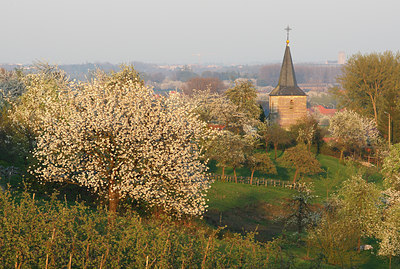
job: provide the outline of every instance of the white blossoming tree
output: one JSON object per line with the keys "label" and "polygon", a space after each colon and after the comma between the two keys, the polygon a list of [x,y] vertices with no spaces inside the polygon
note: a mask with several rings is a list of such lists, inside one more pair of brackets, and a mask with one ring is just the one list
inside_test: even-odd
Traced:
{"label": "white blossoming tree", "polygon": [[223,130],[228,130],[237,134],[242,133],[240,134],[246,133],[246,127],[254,125],[254,120],[250,119],[245,113],[239,111],[238,106],[231,101],[225,96],[214,93],[212,93],[208,90],[205,91],[195,91],[193,95],[189,98],[189,102],[191,102],[195,108],[193,112],[200,116],[198,117],[203,121],[212,126],[218,125],[225,128]]}
{"label": "white blossoming tree", "polygon": [[[139,201],[144,201],[150,205],[162,208],[165,212],[178,215],[201,215],[206,209],[205,197],[209,184],[205,175],[206,165],[200,161],[201,154],[198,140],[205,132],[204,124],[189,112],[193,109],[177,94],[166,97],[156,95],[133,75],[125,74],[133,71],[128,66],[121,71],[108,76],[102,75],[90,82],[79,84],[59,94],[59,101],[51,108],[57,113],[48,113],[42,123],[43,131],[38,138],[34,156],[39,160],[40,165],[32,169],[32,173],[37,174],[45,181],[69,182],[85,186],[108,200],[110,213],[116,212],[120,199],[130,196]],[[51,115],[62,115],[57,118]]]}
{"label": "white blossoming tree", "polygon": [[384,183],[388,188],[383,193],[385,200],[385,206],[382,213],[382,225],[376,227],[377,237],[380,241],[378,255],[389,257],[389,268],[391,267],[392,257],[400,257],[400,144],[395,144],[390,149],[389,155],[384,160],[382,172],[385,176]]}
{"label": "white blossoming tree", "polygon": [[28,157],[33,149],[36,142],[36,137],[42,128],[41,123],[44,116],[49,113],[53,104],[58,102],[58,93],[68,87],[69,80],[65,72],[59,69],[55,66],[51,66],[46,63],[36,63],[34,67],[35,72],[27,75],[20,74],[20,79],[24,86],[24,91],[21,90],[21,95],[8,91],[5,96],[5,98],[9,104],[8,108],[7,115],[11,122],[14,133],[20,138],[19,140],[25,146],[20,148],[23,151],[24,159]]}
{"label": "white blossoming tree", "polygon": [[400,143],[392,146],[390,149],[389,155],[384,159],[382,172],[385,176],[385,183],[389,186],[399,191],[400,191]]}
{"label": "white blossoming tree", "polygon": [[343,217],[343,221],[348,222],[354,228],[354,232],[357,236],[357,249],[360,250],[361,238],[364,237],[373,236],[376,230],[375,227],[380,223],[379,218],[379,209],[378,207],[380,194],[379,190],[374,183],[368,183],[359,175],[355,175],[343,183],[343,185],[338,194],[341,199],[341,207],[339,211]]}
{"label": "white blossoming tree", "polygon": [[387,197],[386,202],[387,200],[386,207],[383,211],[383,220],[380,226],[376,228],[377,237],[379,240],[379,248],[378,255],[385,256],[389,258],[389,267],[391,269],[392,257],[400,257],[400,192],[392,189],[388,189],[384,193]]}
{"label": "white blossoming tree", "polygon": [[363,147],[369,144],[372,145],[376,143],[378,139],[379,132],[375,123],[373,119],[369,119],[362,116],[353,111],[346,110],[337,113],[331,118],[330,122],[329,131],[335,140],[337,145],[340,150],[340,160],[342,160],[344,151],[348,150],[352,147]]}

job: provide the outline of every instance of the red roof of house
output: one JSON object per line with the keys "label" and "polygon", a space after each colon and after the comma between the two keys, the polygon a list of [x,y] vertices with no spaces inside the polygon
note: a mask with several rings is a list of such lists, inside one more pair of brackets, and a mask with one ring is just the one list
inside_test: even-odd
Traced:
{"label": "red roof of house", "polygon": [[312,107],[314,108],[309,109],[309,112],[314,112],[318,111],[320,114],[328,116],[333,116],[337,111],[337,109],[330,109],[326,108],[321,105],[317,105],[317,106]]}

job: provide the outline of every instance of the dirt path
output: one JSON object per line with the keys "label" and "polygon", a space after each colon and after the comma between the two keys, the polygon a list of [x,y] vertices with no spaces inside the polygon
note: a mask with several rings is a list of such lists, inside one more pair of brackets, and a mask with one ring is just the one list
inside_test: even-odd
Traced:
{"label": "dirt path", "polygon": [[243,207],[245,208],[235,208],[231,210],[222,212],[215,210],[209,210],[204,217],[207,223],[215,227],[222,227],[226,225],[228,231],[236,233],[257,232],[256,239],[262,242],[266,242],[271,240],[281,234],[283,229],[283,223],[274,221],[275,219],[281,212],[280,206],[273,205],[263,202]]}

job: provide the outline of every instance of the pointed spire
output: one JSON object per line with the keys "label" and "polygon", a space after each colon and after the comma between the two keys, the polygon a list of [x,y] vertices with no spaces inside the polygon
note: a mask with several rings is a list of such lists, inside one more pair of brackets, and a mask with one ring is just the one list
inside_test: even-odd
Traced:
{"label": "pointed spire", "polygon": [[282,87],[296,87],[297,85],[294,68],[291,55],[290,48],[289,46],[286,46],[282,65],[280,75],[279,81],[278,85]]}
{"label": "pointed spire", "polygon": [[269,95],[299,95],[303,96],[306,95],[298,86],[296,81],[294,68],[291,55],[289,44],[289,31],[291,30],[289,26],[285,29],[287,32],[287,36],[286,47],[283,60],[282,66],[281,68],[279,81],[277,87]]}

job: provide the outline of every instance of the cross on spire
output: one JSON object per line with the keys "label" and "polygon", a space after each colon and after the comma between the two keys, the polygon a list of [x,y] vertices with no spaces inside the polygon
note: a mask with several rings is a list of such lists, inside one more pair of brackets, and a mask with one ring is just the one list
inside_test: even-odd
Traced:
{"label": "cross on spire", "polygon": [[289,24],[284,30],[288,31],[287,32],[287,39],[286,42],[288,46],[289,44],[289,33],[292,29],[289,27]]}

